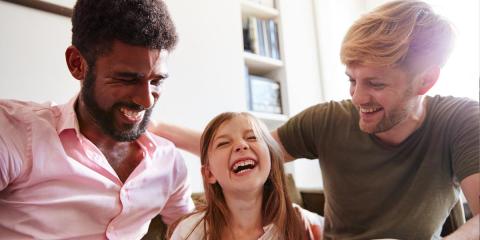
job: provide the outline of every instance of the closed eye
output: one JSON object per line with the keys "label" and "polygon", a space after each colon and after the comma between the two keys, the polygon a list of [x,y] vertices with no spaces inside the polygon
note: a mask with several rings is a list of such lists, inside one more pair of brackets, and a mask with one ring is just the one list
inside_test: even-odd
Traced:
{"label": "closed eye", "polygon": [[163,84],[165,80],[163,79],[154,79],[156,80],[152,80],[150,83],[155,86],[159,86]]}
{"label": "closed eye", "polygon": [[131,79],[123,78],[119,78],[113,77],[115,78],[112,78],[115,82],[128,85],[136,84],[138,82],[137,79]]}
{"label": "closed eye", "polygon": [[385,86],[385,84],[381,83],[375,83],[371,82],[370,85],[371,86],[376,89],[383,89]]}
{"label": "closed eye", "polygon": [[252,141],[256,141],[257,139],[257,137],[255,136],[251,136],[247,137],[247,140]]}
{"label": "closed eye", "polygon": [[218,148],[226,145],[230,142],[226,141],[220,141],[222,142],[218,142],[216,145],[216,148]]}

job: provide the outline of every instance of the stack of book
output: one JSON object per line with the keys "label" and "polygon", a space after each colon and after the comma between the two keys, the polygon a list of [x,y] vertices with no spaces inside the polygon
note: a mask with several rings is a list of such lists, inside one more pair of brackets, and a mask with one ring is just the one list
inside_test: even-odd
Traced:
{"label": "stack of book", "polygon": [[261,19],[254,17],[246,17],[242,18],[243,32],[244,50],[259,55],[276,59],[280,59],[279,45],[278,34],[278,30],[277,24],[274,20],[270,19]]}
{"label": "stack of book", "polygon": [[249,92],[248,101],[249,110],[259,112],[278,114],[282,114],[282,109],[280,85],[277,81],[267,78],[254,75],[248,75],[247,83]]}

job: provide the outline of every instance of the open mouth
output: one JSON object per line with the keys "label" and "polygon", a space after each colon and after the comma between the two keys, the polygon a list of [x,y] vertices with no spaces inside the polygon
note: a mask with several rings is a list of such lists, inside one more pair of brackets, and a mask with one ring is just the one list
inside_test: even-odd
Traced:
{"label": "open mouth", "polygon": [[145,110],[137,111],[129,109],[125,107],[121,107],[123,108],[120,108],[120,111],[125,118],[129,121],[133,123],[134,123],[138,122],[142,120],[145,112]]}
{"label": "open mouth", "polygon": [[372,114],[380,111],[384,109],[381,107],[360,107],[359,110],[362,114]]}
{"label": "open mouth", "polygon": [[255,160],[251,159],[243,159],[245,160],[240,160],[235,162],[231,168],[231,171],[235,173],[236,174],[238,174],[249,171],[255,168],[257,164]]}

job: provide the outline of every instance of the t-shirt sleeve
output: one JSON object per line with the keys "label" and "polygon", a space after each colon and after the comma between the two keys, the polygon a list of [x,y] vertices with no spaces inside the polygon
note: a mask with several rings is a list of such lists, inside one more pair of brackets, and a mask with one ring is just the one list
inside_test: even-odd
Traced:
{"label": "t-shirt sleeve", "polygon": [[292,156],[296,158],[303,158],[314,159],[318,157],[316,146],[316,141],[319,140],[315,138],[315,126],[318,122],[316,119],[316,115],[321,115],[321,105],[317,105],[306,109],[293,117],[277,130],[280,140],[283,146],[288,153]]}
{"label": "t-shirt sleeve", "polygon": [[174,180],[172,189],[174,189],[167,202],[161,212],[163,222],[169,225],[181,217],[193,211],[195,206],[191,197],[191,190],[188,177],[187,169],[183,158],[181,154],[175,149],[175,167],[172,173],[174,176]]}
{"label": "t-shirt sleeve", "polygon": [[458,112],[455,113],[456,119],[453,123],[452,133],[453,135],[450,148],[452,159],[452,164],[454,173],[458,181],[460,182],[465,178],[473,174],[480,172],[480,112],[478,102],[471,101],[467,101],[458,106]]}
{"label": "t-shirt sleeve", "polygon": [[296,158],[320,159],[322,154],[331,146],[339,133],[344,135],[351,130],[351,125],[354,120],[352,117],[352,105],[350,101],[344,101],[338,102],[333,101],[325,103],[317,104],[306,109],[293,117],[277,130],[281,142],[283,146],[290,155]]}

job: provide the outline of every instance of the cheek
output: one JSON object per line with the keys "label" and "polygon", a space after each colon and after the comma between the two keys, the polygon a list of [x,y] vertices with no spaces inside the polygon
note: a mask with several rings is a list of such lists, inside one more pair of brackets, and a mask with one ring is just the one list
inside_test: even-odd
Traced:
{"label": "cheek", "polygon": [[208,165],[209,164],[211,171],[213,174],[217,174],[222,172],[222,170],[228,169],[228,159],[223,152],[216,152],[210,156]]}

